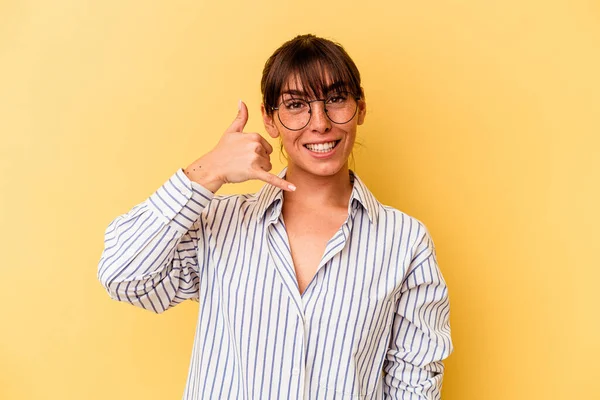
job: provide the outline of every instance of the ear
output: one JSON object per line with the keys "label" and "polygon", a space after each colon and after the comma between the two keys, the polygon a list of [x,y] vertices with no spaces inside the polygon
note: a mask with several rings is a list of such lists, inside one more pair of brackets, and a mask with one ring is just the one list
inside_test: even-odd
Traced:
{"label": "ear", "polygon": [[277,126],[275,125],[274,118],[273,116],[269,116],[267,113],[264,103],[261,103],[261,112],[265,128],[269,134],[272,138],[276,138],[279,136],[279,132]]}
{"label": "ear", "polygon": [[366,101],[364,99],[358,100],[358,117],[357,124],[359,125],[363,125],[366,114]]}

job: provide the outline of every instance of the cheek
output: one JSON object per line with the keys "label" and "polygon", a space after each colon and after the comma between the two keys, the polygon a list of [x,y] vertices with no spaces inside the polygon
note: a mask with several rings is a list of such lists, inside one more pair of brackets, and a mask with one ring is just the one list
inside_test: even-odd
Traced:
{"label": "cheek", "polygon": [[289,137],[288,138],[284,132],[283,134],[279,136],[279,148],[281,152],[285,157],[285,158],[289,160],[289,154],[292,153],[297,152],[296,148],[294,144]]}
{"label": "cheek", "polygon": [[298,135],[288,132],[284,132],[279,136],[280,138],[280,143],[282,143],[283,147],[289,149],[296,146],[300,146],[300,135]]}
{"label": "cheek", "polygon": [[353,146],[356,138],[356,129],[351,129],[345,133],[346,143],[349,146]]}

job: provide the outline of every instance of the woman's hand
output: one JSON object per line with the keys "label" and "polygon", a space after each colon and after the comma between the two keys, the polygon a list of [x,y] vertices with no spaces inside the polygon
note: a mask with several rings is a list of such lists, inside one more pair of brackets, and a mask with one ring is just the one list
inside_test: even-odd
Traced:
{"label": "woman's hand", "polygon": [[198,183],[215,193],[224,183],[236,183],[254,179],[258,179],[287,191],[295,191],[295,186],[273,174],[269,173],[272,168],[270,156],[273,150],[272,146],[258,133],[244,133],[243,131],[248,119],[248,111],[245,103],[240,101],[238,114],[233,122],[225,132],[214,149],[192,163],[184,170],[189,179]]}

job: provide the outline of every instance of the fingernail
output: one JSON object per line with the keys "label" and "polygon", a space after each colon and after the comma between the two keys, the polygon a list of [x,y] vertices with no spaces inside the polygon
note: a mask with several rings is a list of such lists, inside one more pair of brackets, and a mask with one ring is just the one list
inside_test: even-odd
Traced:
{"label": "fingernail", "polygon": [[292,185],[294,184],[289,184],[288,187],[291,191],[295,191],[296,190],[296,186]]}
{"label": "fingernail", "polygon": [[241,106],[242,102],[241,98],[238,102],[238,110],[241,111]]}

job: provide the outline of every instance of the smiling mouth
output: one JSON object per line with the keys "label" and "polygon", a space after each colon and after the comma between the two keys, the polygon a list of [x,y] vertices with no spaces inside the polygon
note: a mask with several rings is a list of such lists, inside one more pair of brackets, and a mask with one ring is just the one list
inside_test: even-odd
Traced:
{"label": "smiling mouth", "polygon": [[328,143],[314,144],[305,144],[304,147],[311,151],[319,153],[326,153],[334,149],[338,144],[341,140],[335,140],[337,141],[326,142]]}

